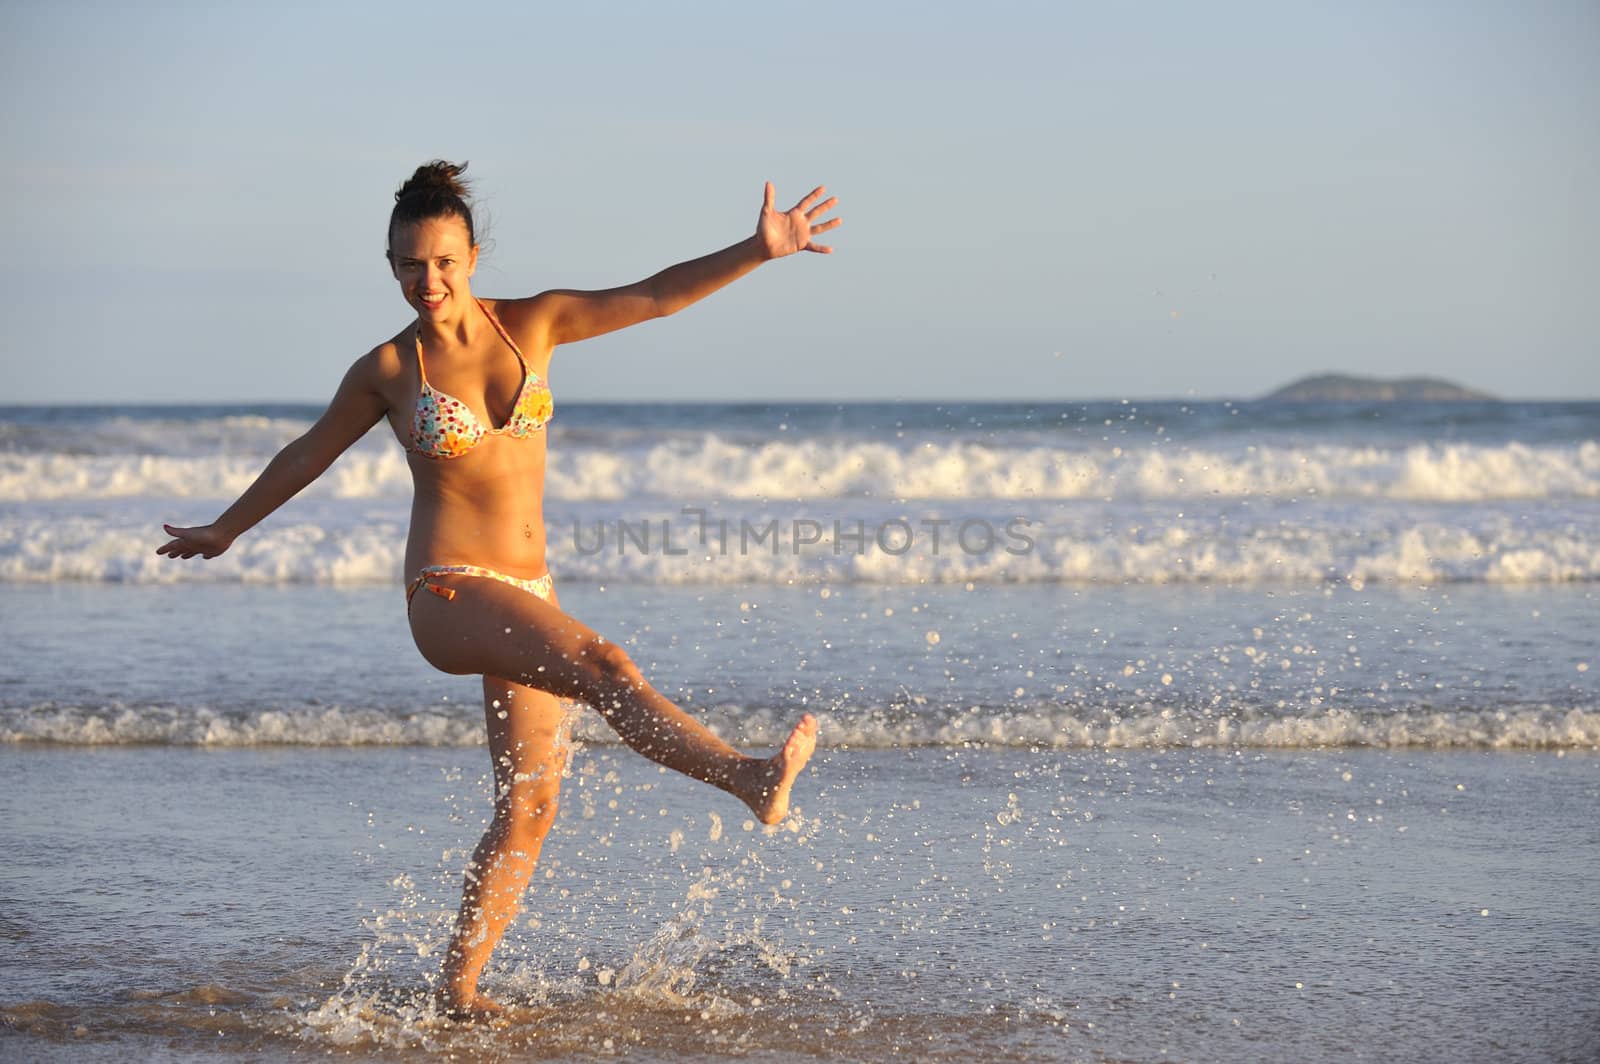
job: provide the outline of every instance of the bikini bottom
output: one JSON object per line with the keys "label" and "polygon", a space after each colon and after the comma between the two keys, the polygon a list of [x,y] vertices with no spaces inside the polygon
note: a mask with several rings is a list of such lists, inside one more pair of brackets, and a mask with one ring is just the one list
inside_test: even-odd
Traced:
{"label": "bikini bottom", "polygon": [[423,588],[447,600],[453,600],[457,591],[450,586],[434,582],[433,577],[449,574],[474,576],[493,580],[507,584],[534,595],[544,601],[549,601],[553,588],[553,582],[549,573],[530,579],[514,577],[489,568],[473,565],[425,566],[405,589],[408,613],[416,593]]}

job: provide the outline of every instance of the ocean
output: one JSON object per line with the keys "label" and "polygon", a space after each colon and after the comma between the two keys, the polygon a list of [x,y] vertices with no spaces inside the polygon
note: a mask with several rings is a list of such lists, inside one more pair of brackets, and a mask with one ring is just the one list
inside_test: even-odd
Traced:
{"label": "ocean", "polygon": [[427,1005],[466,859],[487,817],[489,786],[477,683],[432,672],[410,646],[400,585],[410,481],[402,451],[383,428],[219,560],[179,563],[155,556],[162,523],[206,523],[319,411],[311,406],[0,407],[0,831],[0,1056],[22,1060],[408,1058],[710,1060],[1600,1060],[1600,921],[1590,896],[1600,867],[1600,402],[1298,404],[1115,401],[1070,403],[562,404],[551,432],[546,508],[550,562],[565,609],[626,647],[653,682],[741,748],[770,748],[802,710],[821,718],[821,744],[785,826],[761,829],[726,795],[656,770],[584,713],[562,808],[525,907],[484,980],[516,1013],[492,1028],[443,1025]]}

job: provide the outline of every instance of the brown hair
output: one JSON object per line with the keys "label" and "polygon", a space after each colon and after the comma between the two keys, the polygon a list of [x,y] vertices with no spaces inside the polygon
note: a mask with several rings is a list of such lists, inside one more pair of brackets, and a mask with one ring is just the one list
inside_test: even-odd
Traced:
{"label": "brown hair", "polygon": [[468,163],[455,164],[442,160],[434,160],[417,168],[413,174],[395,193],[396,202],[391,214],[388,230],[390,243],[396,225],[410,224],[429,219],[454,216],[460,218],[466,226],[470,246],[476,246],[477,242],[472,208],[470,204],[468,183],[461,178]]}

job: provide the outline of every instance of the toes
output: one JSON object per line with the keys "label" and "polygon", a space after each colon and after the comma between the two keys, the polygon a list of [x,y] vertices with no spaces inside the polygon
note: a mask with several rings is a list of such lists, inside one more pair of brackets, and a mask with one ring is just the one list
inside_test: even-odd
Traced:
{"label": "toes", "polygon": [[802,747],[809,748],[814,742],[818,729],[818,722],[812,715],[806,714],[799,721],[784,746],[785,754],[792,756],[800,752]]}

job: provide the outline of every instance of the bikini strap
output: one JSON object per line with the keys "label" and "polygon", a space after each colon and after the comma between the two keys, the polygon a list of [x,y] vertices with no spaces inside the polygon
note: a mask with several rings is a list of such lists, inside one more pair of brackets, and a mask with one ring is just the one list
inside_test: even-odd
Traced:
{"label": "bikini strap", "polygon": [[526,359],[520,349],[494,313],[484,304],[482,300],[475,297],[475,301],[500,336],[522,362],[526,365]]}
{"label": "bikini strap", "polygon": [[[523,366],[526,375],[527,370],[526,359],[518,346],[498,319],[481,300],[475,297],[475,302],[497,333],[510,348]],[[427,381],[423,356],[423,349],[421,341],[421,324],[419,320],[415,329],[415,342],[421,383],[426,387]]]}
{"label": "bikini strap", "polygon": [[427,382],[423,358],[423,350],[421,340],[420,320],[417,324],[415,334],[415,342],[418,361],[420,379],[423,386],[427,386]]}

